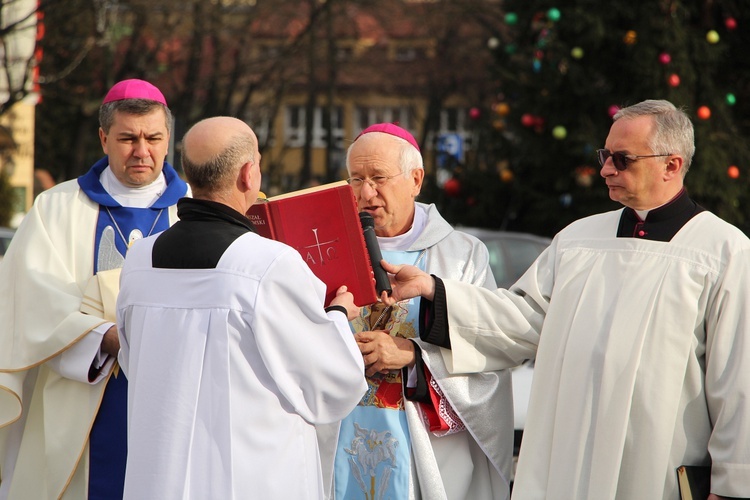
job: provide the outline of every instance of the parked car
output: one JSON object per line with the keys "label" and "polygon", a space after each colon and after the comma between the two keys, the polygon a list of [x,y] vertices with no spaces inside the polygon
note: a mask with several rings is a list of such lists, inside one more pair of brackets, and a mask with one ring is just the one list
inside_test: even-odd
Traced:
{"label": "parked car", "polygon": [[498,287],[507,288],[517,281],[539,255],[551,243],[551,239],[534,234],[467,227],[457,227],[458,230],[471,234],[483,241],[489,250],[491,267]]}
{"label": "parked car", "polygon": [[7,249],[14,234],[15,230],[10,228],[0,227],[0,259],[1,261]]}
{"label": "parked car", "polygon": [[[462,231],[474,235],[484,242],[490,253],[490,264],[498,286],[502,288],[507,288],[516,282],[541,253],[550,244],[551,239],[531,234],[523,233],[465,227],[457,227]],[[534,360],[529,360],[521,365],[512,369],[512,378],[514,409],[514,466],[519,452],[526,418],[534,367]]]}

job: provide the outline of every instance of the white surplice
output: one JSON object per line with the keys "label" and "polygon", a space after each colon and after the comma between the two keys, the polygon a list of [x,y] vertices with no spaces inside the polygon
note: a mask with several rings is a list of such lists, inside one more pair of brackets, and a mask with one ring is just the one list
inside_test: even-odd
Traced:
{"label": "white surplice", "polygon": [[336,422],[350,412],[365,391],[364,364],[343,313],[336,310],[326,313],[323,308],[325,285],[314,276],[295,249],[248,232],[229,245],[215,269],[155,269],[150,265],[154,238],[143,239],[131,247],[122,272],[118,309],[121,343],[120,363],[129,380],[128,421],[128,462],[125,484],[125,499],[315,499],[323,497],[320,460],[314,424]]}
{"label": "white surplice", "polygon": [[451,371],[472,372],[509,366],[537,355],[527,421],[513,494],[513,499],[678,499],[675,469],[682,464],[712,464],[712,492],[733,497],[750,497],[750,295],[750,241],[740,231],[706,211],[695,216],[668,242],[615,237],[621,210],[583,219],[565,228],[511,290],[488,291],[455,281],[445,280],[452,350],[442,350]]}

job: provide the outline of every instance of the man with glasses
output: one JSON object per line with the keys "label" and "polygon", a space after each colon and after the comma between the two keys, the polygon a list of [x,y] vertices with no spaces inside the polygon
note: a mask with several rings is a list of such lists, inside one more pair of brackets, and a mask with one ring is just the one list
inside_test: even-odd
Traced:
{"label": "man with glasses", "polygon": [[[335,446],[334,498],[507,499],[509,494],[508,478],[512,464],[513,420],[510,374],[506,371],[457,376],[450,376],[436,346],[424,343],[416,337],[419,301],[409,300],[387,307],[381,303],[362,309],[361,316],[350,323],[365,360],[368,390],[354,411],[333,429],[319,427],[319,438],[330,449]],[[434,206],[415,202],[422,186],[424,171],[418,143],[409,132],[395,124],[381,123],[366,128],[355,140],[347,152],[346,164],[359,210],[372,215],[383,256],[391,262],[405,263],[473,285],[495,289],[487,248],[475,237],[454,230],[440,215]],[[331,466],[324,458],[324,470]]]}
{"label": "man with glasses", "polygon": [[513,366],[528,358],[536,358],[534,379],[514,489],[514,499],[568,498],[679,499],[676,469],[682,465],[701,466],[710,479],[711,498],[750,497],[750,337],[750,315],[746,312],[750,299],[750,240],[737,229],[691,201],[682,183],[694,153],[693,127],[687,115],[667,101],[648,100],[620,110],[615,116],[603,150],[598,153],[610,197],[626,208],[582,219],[562,230],[526,273],[510,289],[491,292],[459,282],[434,278],[414,267],[385,265],[395,275],[391,301],[421,295],[425,324],[419,335],[440,347],[453,373],[473,373]]}

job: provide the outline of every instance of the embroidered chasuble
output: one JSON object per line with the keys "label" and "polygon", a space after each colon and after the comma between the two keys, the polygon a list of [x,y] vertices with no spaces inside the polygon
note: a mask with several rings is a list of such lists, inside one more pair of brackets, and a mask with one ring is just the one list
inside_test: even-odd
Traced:
{"label": "embroidered chasuble", "polygon": [[[360,403],[341,423],[335,463],[335,499],[363,499],[370,500],[408,497],[409,479],[411,468],[411,450],[409,433],[404,406],[402,383],[402,370],[392,370],[387,374],[378,374],[367,378],[368,388]],[[419,298],[399,303],[389,311],[381,302],[364,307],[360,317],[351,322],[352,329],[356,332],[378,329],[390,330],[391,335],[409,339],[416,337],[418,326]],[[382,251],[383,258],[392,264],[416,264],[424,269],[424,260],[419,258],[423,252]]]}

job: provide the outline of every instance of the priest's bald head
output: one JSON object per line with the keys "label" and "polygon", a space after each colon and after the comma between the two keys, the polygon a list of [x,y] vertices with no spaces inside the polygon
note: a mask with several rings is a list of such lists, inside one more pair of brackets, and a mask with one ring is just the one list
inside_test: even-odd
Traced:
{"label": "priest's bald head", "polygon": [[203,199],[219,202],[229,206],[244,214],[257,198],[261,183],[260,160],[257,137],[247,124],[236,118],[220,116],[202,120],[189,129],[183,139],[182,164],[188,182],[191,186],[194,198]]}
{"label": "priest's bald head", "polygon": [[603,149],[597,151],[601,168],[600,175],[605,178],[611,199],[635,210],[649,210],[666,204],[682,192],[684,176],[689,168],[695,150],[693,125],[686,113],[665,100],[647,100],[632,106],[621,109],[616,113]]}

